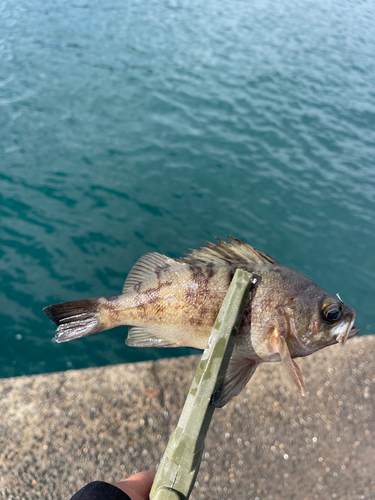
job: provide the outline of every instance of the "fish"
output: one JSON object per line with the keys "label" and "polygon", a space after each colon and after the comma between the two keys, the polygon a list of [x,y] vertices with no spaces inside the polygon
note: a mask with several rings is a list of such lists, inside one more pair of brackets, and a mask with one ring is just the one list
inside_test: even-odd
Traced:
{"label": "fish", "polygon": [[240,239],[228,236],[229,242],[217,237],[218,243],[207,243],[177,260],[155,252],[143,255],[131,269],[125,282],[121,295],[112,297],[99,297],[61,303],[44,307],[44,313],[57,325],[56,342],[61,343],[107,330],[122,325],[129,325],[126,345],[134,347],[188,347],[205,350],[213,326],[236,269],[242,269],[254,275],[223,386],[212,403],[217,407],[223,407],[244,388],[260,364],[266,362],[281,362],[287,374],[303,396],[305,391],[302,373],[294,359],[307,356],[325,347],[339,343],[344,345],[346,341],[359,333],[359,328],[355,326],[356,312],[344,303],[338,295],[334,296],[322,289],[306,276],[291,268],[278,263],[274,258],[254,248]]}

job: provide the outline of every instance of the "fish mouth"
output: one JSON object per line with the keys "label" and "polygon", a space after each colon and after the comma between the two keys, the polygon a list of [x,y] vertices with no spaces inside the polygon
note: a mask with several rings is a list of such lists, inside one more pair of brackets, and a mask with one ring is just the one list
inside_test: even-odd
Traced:
{"label": "fish mouth", "polygon": [[348,337],[349,338],[351,338],[359,334],[360,333],[360,329],[356,326],[352,326],[352,327],[349,332]]}
{"label": "fish mouth", "polygon": [[354,326],[355,317],[356,317],[354,311],[350,316],[349,322],[342,324],[338,325],[335,329],[333,333],[334,333],[335,340],[343,345],[346,343],[347,339],[356,336],[360,331],[359,327]]}

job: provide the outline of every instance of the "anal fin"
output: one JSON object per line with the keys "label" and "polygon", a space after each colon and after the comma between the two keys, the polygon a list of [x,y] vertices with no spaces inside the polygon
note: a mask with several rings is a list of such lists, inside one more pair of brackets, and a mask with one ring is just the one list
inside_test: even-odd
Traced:
{"label": "anal fin", "polygon": [[128,336],[125,342],[128,346],[135,347],[180,347],[180,345],[170,340],[162,338],[158,334],[151,331],[145,328],[133,326],[128,329]]}
{"label": "anal fin", "polygon": [[215,407],[219,408],[225,406],[232,398],[240,393],[252,376],[258,366],[258,362],[249,359],[237,357],[232,357],[230,360],[223,385],[220,393],[213,396],[212,403]]}

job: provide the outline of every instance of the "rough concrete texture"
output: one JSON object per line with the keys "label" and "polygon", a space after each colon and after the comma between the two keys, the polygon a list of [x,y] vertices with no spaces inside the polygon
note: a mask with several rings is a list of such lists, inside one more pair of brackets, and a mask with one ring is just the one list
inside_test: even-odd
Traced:
{"label": "rough concrete texture", "polygon": [[[216,410],[207,437],[205,454],[191,499],[340,499],[375,499],[375,431],[374,400],[375,378],[375,336],[353,339],[344,347],[334,346],[299,361],[308,391],[306,398],[299,397],[295,389],[287,387],[278,363],[261,366],[243,392],[222,410]],[[170,434],[176,424],[199,358],[189,357],[126,365],[1,380],[0,463],[0,499],[68,499],[78,489],[91,480],[117,481],[137,471],[156,468]]]}

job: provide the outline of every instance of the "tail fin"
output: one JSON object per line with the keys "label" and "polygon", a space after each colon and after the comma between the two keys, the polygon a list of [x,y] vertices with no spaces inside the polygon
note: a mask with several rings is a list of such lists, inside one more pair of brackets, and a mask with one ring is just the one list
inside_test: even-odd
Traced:
{"label": "tail fin", "polygon": [[61,303],[48,306],[43,309],[44,313],[58,326],[55,338],[58,343],[69,341],[78,338],[90,335],[108,329],[100,320],[99,312],[100,298],[93,298]]}

